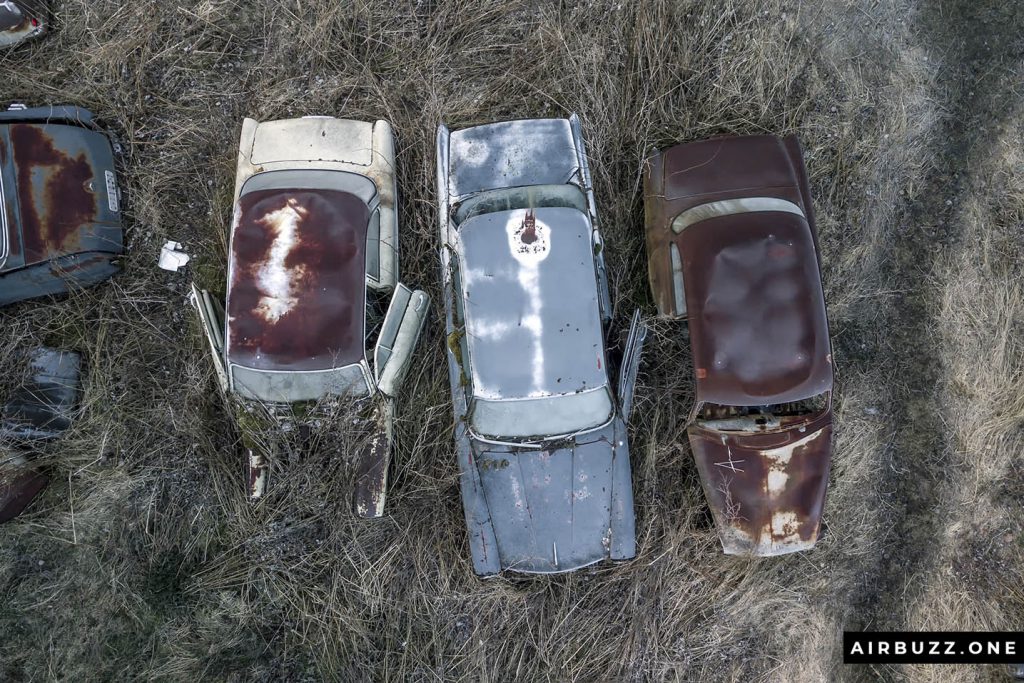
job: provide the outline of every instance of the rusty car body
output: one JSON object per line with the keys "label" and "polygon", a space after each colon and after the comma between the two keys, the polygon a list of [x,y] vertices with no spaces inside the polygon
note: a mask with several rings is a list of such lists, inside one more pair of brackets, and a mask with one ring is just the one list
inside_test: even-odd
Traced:
{"label": "rusty car body", "polygon": [[688,319],[696,381],[696,399],[687,433],[725,553],[770,556],[811,548],[818,537],[828,477],[831,445],[833,369],[811,196],[797,138],[762,135],[713,139],[676,146],[648,158],[645,169],[646,240],[650,283],[660,315]]}
{"label": "rusty car body", "polygon": [[21,514],[48,483],[48,477],[31,463],[32,451],[39,443],[57,438],[70,426],[79,394],[80,359],[77,353],[46,348],[37,348],[29,355],[27,376],[0,411],[0,523],[6,522]]}
{"label": "rusty car body", "polygon": [[96,128],[90,111],[71,106],[13,109],[0,114],[0,306],[98,284],[119,271],[118,257],[124,252],[119,189],[115,172],[113,150],[109,138]]}
{"label": "rusty car body", "polygon": [[429,300],[425,292],[411,290],[398,281],[398,229],[393,135],[387,121],[371,123],[322,116],[260,123],[247,118],[242,126],[228,262],[226,308],[208,292],[194,287],[193,298],[207,336],[221,386],[237,408],[247,453],[249,496],[258,500],[265,492],[271,454],[247,426],[284,421],[285,425],[309,423],[317,414],[318,403],[329,400],[350,402],[372,433],[358,459],[354,509],[362,518],[382,516],[392,438],[393,405],[425,319]]}
{"label": "rusty car body", "polygon": [[530,573],[566,572],[607,559],[624,560],[635,556],[635,532],[627,426],[636,374],[646,328],[635,314],[615,390],[604,335],[612,312],[592,185],[579,120],[575,115],[568,119],[521,120],[481,125],[452,132],[442,124],[438,130],[437,147],[442,276],[447,329],[449,369],[462,497],[474,570],[483,577],[507,570]]}
{"label": "rusty car body", "polygon": [[49,20],[49,12],[46,0],[0,0],[0,49],[12,47],[42,35],[48,30]]}

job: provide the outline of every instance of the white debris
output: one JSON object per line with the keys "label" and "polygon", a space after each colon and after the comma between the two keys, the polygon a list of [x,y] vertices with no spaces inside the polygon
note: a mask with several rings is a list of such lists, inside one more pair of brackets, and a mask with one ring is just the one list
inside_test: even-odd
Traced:
{"label": "white debris", "polygon": [[189,262],[190,258],[188,254],[181,250],[182,246],[179,242],[173,241],[169,241],[162,247],[158,264],[160,268],[173,272],[177,272],[180,268],[185,266]]}

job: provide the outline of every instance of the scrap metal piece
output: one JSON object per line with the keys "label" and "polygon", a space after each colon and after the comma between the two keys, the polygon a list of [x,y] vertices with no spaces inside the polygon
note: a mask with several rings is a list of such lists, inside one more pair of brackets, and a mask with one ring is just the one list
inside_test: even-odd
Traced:
{"label": "scrap metal piece", "polygon": [[648,158],[644,173],[647,251],[650,282],[661,316],[688,318],[695,370],[696,400],[688,428],[689,439],[726,554],[776,555],[814,547],[819,532],[829,469],[832,414],[833,367],[811,199],[801,153],[795,137],[749,136],[708,140],[676,146]]}
{"label": "scrap metal piece", "polygon": [[625,422],[643,332],[638,323],[617,395],[608,368],[603,324],[610,310],[603,273],[602,246],[577,117],[564,120],[526,120],[485,125],[453,132],[440,125],[437,140],[439,216],[449,364],[461,489],[475,573],[485,577],[505,570],[532,573],[566,572],[604,560],[633,558],[636,550],[630,468]]}
{"label": "scrap metal piece", "polygon": [[32,468],[24,457],[19,454],[5,458],[0,455],[0,524],[10,521],[21,514],[46,487],[50,481],[46,475]]}
{"label": "scrap metal piece", "polygon": [[0,306],[43,295],[63,293],[72,288],[96,285],[120,270],[116,259],[123,251],[120,199],[109,138],[93,129],[90,112],[72,107],[46,107],[0,113],[0,299]]}
{"label": "scrap metal piece", "polygon": [[80,357],[74,352],[60,351],[43,347],[34,350],[29,357],[29,375],[0,411],[0,523],[8,521],[19,515],[47,485],[48,477],[30,464],[27,457],[33,444],[58,437],[70,426],[79,391],[80,377]]}
{"label": "scrap metal piece", "polygon": [[49,16],[48,3],[43,0],[0,0],[0,48],[10,48],[32,39],[37,38],[45,34],[49,27]]}
{"label": "scrap metal piece", "polygon": [[80,357],[77,353],[46,348],[37,348],[30,354],[29,375],[26,382],[15,391],[13,395],[3,407],[0,419],[0,440],[35,441],[56,438],[70,427],[78,398],[80,382]]}

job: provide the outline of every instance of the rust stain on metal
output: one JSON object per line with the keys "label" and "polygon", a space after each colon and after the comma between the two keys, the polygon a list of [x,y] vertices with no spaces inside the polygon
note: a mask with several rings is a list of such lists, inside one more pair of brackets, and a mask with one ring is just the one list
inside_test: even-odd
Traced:
{"label": "rust stain on metal", "polygon": [[330,190],[274,190],[255,191],[241,197],[232,236],[232,258],[228,300],[228,357],[231,362],[258,369],[320,370],[355,363],[364,356],[365,292],[365,246],[369,212],[364,202],[353,194]]}
{"label": "rust stain on metal", "polygon": [[23,224],[24,254],[26,263],[38,262],[62,253],[72,253],[78,250],[82,229],[95,221],[97,214],[97,198],[92,189],[95,180],[92,166],[84,153],[72,158],[57,148],[42,126],[27,124],[17,124],[10,127],[14,162],[17,169],[17,192]]}
{"label": "rust stain on metal", "polygon": [[368,439],[364,441],[357,456],[354,498],[354,510],[357,516],[365,518],[376,518],[382,516],[386,496],[387,472],[390,456],[390,443],[387,426],[384,422],[387,418],[387,411],[379,411],[374,420],[369,421],[370,434]]}
{"label": "rust stain on metal", "polygon": [[521,231],[517,234],[524,244],[530,245],[537,241],[536,220],[535,211],[529,210],[524,218]]}
{"label": "rust stain on metal", "polygon": [[832,411],[827,410],[775,431],[758,433],[732,433],[702,428],[699,424],[691,425],[688,432],[701,480],[726,553],[733,554],[774,555],[812,547],[817,539],[828,478]]}

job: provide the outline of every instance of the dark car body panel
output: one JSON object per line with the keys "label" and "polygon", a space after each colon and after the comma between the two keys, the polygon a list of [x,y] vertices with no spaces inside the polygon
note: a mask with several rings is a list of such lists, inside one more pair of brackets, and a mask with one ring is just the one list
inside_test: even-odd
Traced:
{"label": "dark car body panel", "polygon": [[[649,157],[645,170],[645,208],[649,280],[661,315],[688,319],[693,350],[697,400],[687,429],[701,480],[727,554],[774,555],[812,547],[818,535],[827,484],[831,446],[833,370],[812,205],[802,156],[797,139],[761,135],[715,139],[679,145]],[[705,407],[746,420],[745,428],[701,417]]]}
{"label": "dark car body panel", "polygon": [[227,311],[227,361],[255,369],[303,371],[329,369],[359,362],[365,355],[365,254],[369,209],[362,199],[348,192],[320,189],[271,189],[242,194],[232,234]]}
{"label": "dark car body panel", "polygon": [[71,287],[86,287],[102,282],[120,269],[115,260],[124,251],[119,198],[111,144],[105,135],[91,128],[91,114],[74,108],[57,107],[3,113],[0,117],[0,190],[3,196],[3,214],[0,221],[3,242],[0,252],[0,306],[40,295],[63,293]]}

